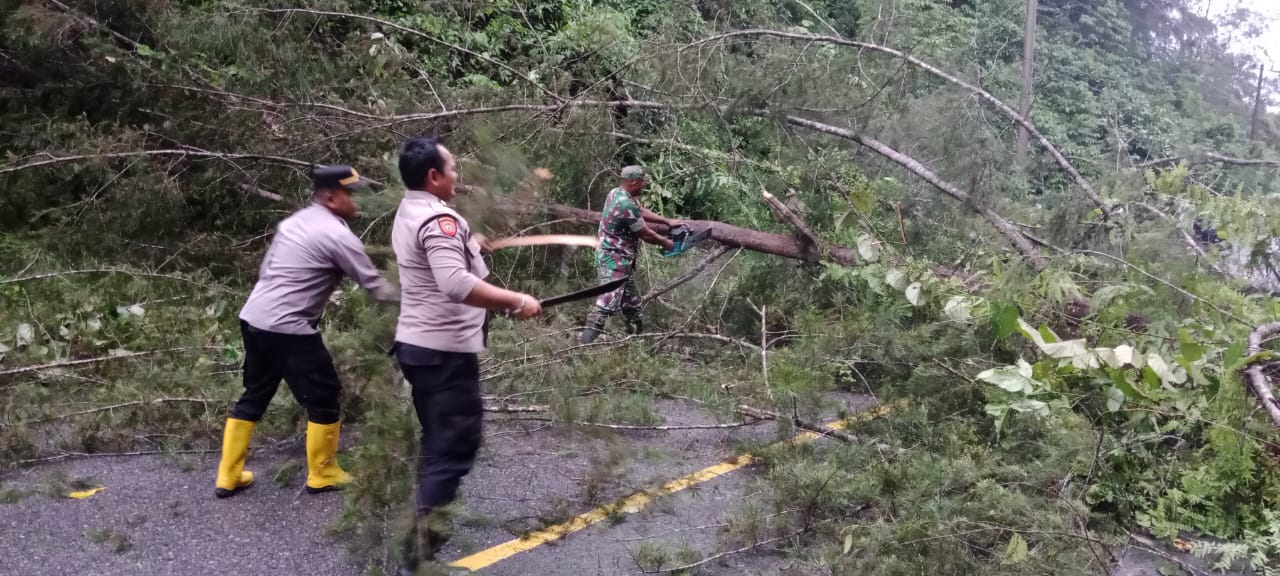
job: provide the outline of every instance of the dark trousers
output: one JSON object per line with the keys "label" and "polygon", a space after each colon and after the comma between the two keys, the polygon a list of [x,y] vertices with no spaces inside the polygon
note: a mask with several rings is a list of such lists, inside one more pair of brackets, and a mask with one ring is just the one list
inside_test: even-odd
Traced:
{"label": "dark trousers", "polygon": [[478,354],[460,353],[433,350],[396,342],[397,362],[412,387],[412,399],[421,428],[418,469],[417,508],[420,514],[449,504],[454,499],[462,478],[470,472],[482,440],[482,402],[480,393]]}
{"label": "dark trousers", "polygon": [[319,424],[332,424],[339,421],[341,384],[331,356],[319,334],[295,335],[276,333],[257,329],[241,320],[241,332],[245,350],[243,369],[244,392],[231,411],[232,418],[256,422],[261,419],[278,388],[281,379],[285,380],[298,403],[307,411],[309,421]]}

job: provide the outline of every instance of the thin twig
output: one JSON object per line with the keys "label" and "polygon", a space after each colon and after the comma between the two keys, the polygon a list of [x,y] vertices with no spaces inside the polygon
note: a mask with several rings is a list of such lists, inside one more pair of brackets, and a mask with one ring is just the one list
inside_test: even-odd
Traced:
{"label": "thin twig", "polygon": [[[500,362],[486,368],[492,374],[482,378],[482,381],[497,377],[492,372],[501,367],[543,358],[552,358],[552,362],[565,360],[568,353],[591,348],[606,348],[640,340],[657,339],[706,339],[739,346],[759,351],[760,347],[751,343],[716,334],[693,333],[683,332],[665,332],[628,335],[616,340],[607,340],[569,346],[558,350],[539,355],[511,359]],[[529,364],[521,367],[535,367],[543,364]]]}
{"label": "thin twig", "polygon": [[567,422],[550,418],[530,417],[515,417],[504,420],[520,420],[563,423],[570,425],[579,425],[618,430],[645,431],[671,431],[728,429],[739,428],[758,424],[768,419],[753,418],[748,421],[736,423],[695,425],[626,425],[579,421],[575,422]]}
{"label": "thin twig", "polygon": [[211,403],[222,402],[222,400],[206,398],[159,398],[159,399],[135,401],[122,403],[90,409],[24,422],[15,422],[14,425],[28,423],[39,423],[114,410],[127,407],[158,404],[183,402],[190,403],[200,403],[207,404]]}
{"label": "thin twig", "polygon": [[[852,436],[828,427],[824,427],[802,420],[796,415],[792,420],[794,425],[798,428],[821,435],[837,439],[847,443],[853,443],[855,440]],[[738,412],[750,417],[765,420],[771,420],[778,421],[784,419],[780,414],[767,410],[744,405],[737,406]]]}
{"label": "thin twig", "polygon": [[162,149],[125,152],[48,157],[42,160],[34,160],[21,164],[0,168],[0,175],[28,169],[77,161],[101,159],[128,158],[142,156],[169,156],[207,158],[229,160],[259,160],[270,161],[293,166],[308,168],[314,166],[314,163],[279,156],[256,154],[224,153],[183,149]]}
{"label": "thin twig", "polygon": [[1146,538],[1131,532],[1129,535],[1132,540],[1137,542],[1143,549],[1179,566],[1184,570],[1194,575],[1203,576],[1208,576],[1209,573],[1199,569],[1192,565],[1164,551],[1154,542]]}
{"label": "thin twig", "polygon": [[793,0],[806,10],[811,15],[835,35],[839,37],[843,37],[834,26],[831,25],[828,21],[823,18],[810,6],[802,0]]}
{"label": "thin twig", "polygon": [[485,406],[482,411],[494,413],[530,413],[547,412],[551,410],[550,406],[542,405],[513,405],[504,404],[496,406]]}
{"label": "thin twig", "polygon": [[612,538],[613,541],[619,543],[626,543],[663,538],[677,534],[694,531],[724,528],[728,526],[727,522],[709,525],[689,527],[669,530],[664,532],[643,536],[624,538]]}
{"label": "thin twig", "polygon": [[683,274],[662,287],[652,290],[642,298],[642,302],[647,302],[655,298],[659,297],[689,281],[700,274],[713,262],[733,249],[728,246],[722,245],[717,250],[701,261],[696,264]]}
{"label": "thin twig", "polygon": [[738,554],[743,553],[784,540],[794,538],[808,531],[809,527],[804,527],[787,534],[773,538],[757,542],[750,545],[716,554],[708,557],[696,562],[673,568],[659,570],[652,572],[640,572],[640,574],[661,574],[678,572],[689,573],[694,569],[725,557]]}
{"label": "thin twig", "polygon": [[1174,156],[1138,163],[1135,168],[1144,168],[1187,160],[1193,164],[1210,161],[1239,166],[1251,166],[1280,167],[1280,161],[1259,159],[1250,159],[1231,157],[1213,152],[1205,152],[1202,157],[1190,156]]}
{"label": "thin twig", "polygon": [[1253,324],[1214,304],[1146,271],[1139,267],[1121,258],[1102,252],[1084,249],[1079,249],[1074,252],[1103,257],[1119,263],[1136,271],[1150,279],[1155,281],[1187,297],[1206,305],[1224,315],[1251,328],[1257,328]]}
{"label": "thin twig", "polygon": [[127,452],[91,453],[65,452],[56,456],[24,460],[13,462],[8,466],[15,468],[30,464],[44,463],[68,459],[83,458],[114,457],[179,454],[203,454],[220,452],[220,449],[194,449],[192,450],[160,450]]}
{"label": "thin twig", "polygon": [[904,246],[908,244],[905,234],[905,227],[901,207],[901,202],[895,202],[894,204],[902,243]]}
{"label": "thin twig", "polygon": [[1204,250],[1186,231],[1179,227],[1172,217],[1160,210],[1146,203],[1140,202],[1135,202],[1131,204],[1144,208],[1164,220],[1174,228],[1180,235],[1191,250],[1201,259],[1208,264],[1213,271],[1226,278],[1234,277],[1212,261]]}
{"label": "thin twig", "polygon": [[279,13],[302,13],[317,16],[323,16],[354,19],[370,22],[391,28],[426,39],[456,51],[464,53],[489,63],[515,75],[558,102],[564,102],[564,98],[548,89],[528,75],[491,57],[476,52],[424,32],[382,19],[370,16],[348,13],[300,8],[285,8],[283,9],[249,9],[248,12],[266,13],[270,14]]}
{"label": "thin twig", "polygon": [[20,283],[72,275],[95,274],[123,274],[143,278],[151,278],[175,280],[204,288],[214,288],[222,292],[232,293],[233,291],[223,286],[206,284],[178,275],[166,274],[115,268],[101,268],[97,269],[84,269],[45,273],[0,280],[0,285]]}
{"label": "thin twig", "polygon": [[222,349],[214,346],[201,346],[199,347],[189,347],[137,352],[130,352],[112,355],[75,360],[67,360],[38,365],[21,366],[0,371],[0,376],[9,376],[53,369],[87,365],[111,361],[135,358],[160,354],[182,352],[203,349]]}
{"label": "thin twig", "polygon": [[768,376],[767,349],[768,343],[767,320],[766,316],[767,306],[763,304],[759,310],[761,318],[761,343],[760,350],[762,366],[762,371],[763,385],[768,396],[772,401],[773,397],[772,391],[769,385]]}

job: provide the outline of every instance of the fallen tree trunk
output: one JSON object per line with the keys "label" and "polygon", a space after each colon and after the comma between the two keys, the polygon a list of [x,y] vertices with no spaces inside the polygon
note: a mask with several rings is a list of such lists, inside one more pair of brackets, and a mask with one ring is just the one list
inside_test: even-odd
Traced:
{"label": "fallen tree trunk", "polygon": [[[695,230],[709,227],[712,231],[712,239],[724,245],[804,261],[809,261],[807,249],[792,236],[752,230],[717,221],[703,220],[686,220],[685,223]],[[526,204],[519,207],[523,211],[534,211],[543,209],[555,216],[587,223],[598,223],[600,216],[598,212],[559,204],[541,205]],[[831,244],[824,253],[825,260],[839,265],[852,266],[858,262],[857,251],[851,248]],[[665,225],[648,220],[648,225],[660,233],[668,231]]]}
{"label": "fallen tree trunk", "polygon": [[[1270,382],[1263,370],[1264,362],[1254,362],[1245,371],[1245,376],[1249,387],[1276,427],[1280,428],[1280,402],[1276,398],[1271,388]],[[1247,355],[1251,356],[1262,351],[1262,344],[1264,340],[1280,332],[1280,321],[1261,326],[1251,333],[1247,341]]]}
{"label": "fallen tree trunk", "polygon": [[1147,161],[1136,165],[1137,169],[1177,163],[1181,161],[1185,161],[1192,165],[1215,162],[1225,164],[1239,166],[1270,167],[1280,167],[1280,161],[1272,160],[1239,158],[1226,156],[1215,152],[1208,152],[1198,155],[1181,155]]}

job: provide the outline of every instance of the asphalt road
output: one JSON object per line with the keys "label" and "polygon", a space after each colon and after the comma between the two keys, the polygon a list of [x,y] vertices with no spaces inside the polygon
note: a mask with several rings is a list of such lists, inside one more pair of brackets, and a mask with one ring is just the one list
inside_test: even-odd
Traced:
{"label": "asphalt road", "polygon": [[[233,498],[218,501],[211,494],[217,455],[198,457],[183,467],[169,457],[151,456],[86,459],[34,467],[0,479],[5,486],[29,493],[15,503],[0,504],[0,575],[47,576],[217,573],[247,575],[357,576],[363,572],[345,554],[343,544],[325,533],[342,509],[341,494],[308,495],[301,490],[301,472],[290,488],[279,488],[271,480],[279,466],[303,460],[302,445],[280,452],[252,451],[249,466],[258,474],[256,485]],[[737,441],[777,439],[778,432],[772,423],[729,429],[677,431],[572,431],[545,423],[492,419],[487,423],[486,442],[476,468],[463,484],[464,511],[453,539],[440,557],[454,560],[671,479],[710,466],[733,454]],[[642,543],[710,554],[718,551],[715,530],[685,530],[669,537],[642,539],[659,532],[718,523],[745,497],[740,492],[751,477],[748,470],[741,471],[655,503],[644,514],[629,516],[619,525],[606,522],[566,537],[563,541],[510,557],[481,571],[486,574],[582,574],[577,566],[599,566],[591,574],[628,574],[639,569],[631,557]],[[105,486],[106,490],[82,500],[44,495],[51,478],[59,474]],[[716,422],[702,410],[682,402],[664,400],[659,407],[668,425],[710,424]],[[127,536],[128,548],[114,551],[113,541],[95,542],[90,537],[108,532]]]}
{"label": "asphalt road", "polygon": [[[302,472],[289,488],[276,487],[271,478],[281,465],[303,461],[301,444],[280,452],[253,452],[249,465],[259,474],[256,486],[233,498],[219,501],[211,495],[216,456],[192,459],[184,466],[169,458],[153,456],[89,459],[38,466],[0,479],[6,487],[44,492],[55,473],[105,486],[107,490],[82,500],[31,493],[14,503],[0,503],[0,576],[224,574],[253,575],[361,576],[364,572],[346,555],[344,543],[325,533],[343,508],[341,494],[308,495],[301,490]],[[670,431],[574,431],[540,422],[494,420],[487,421],[486,443],[475,470],[464,481],[456,536],[439,556],[451,562],[727,459],[741,442],[782,440],[773,423],[726,429]],[[741,545],[724,540],[723,524],[759,498],[764,488],[749,466],[653,501],[642,510],[605,520],[550,543],[507,557],[480,570],[481,575],[510,576],[534,574],[621,576],[659,568],[670,569]],[[727,556],[700,566],[699,575],[791,574],[781,556],[765,551]],[[1132,548],[1118,553],[1117,576],[1156,576],[1169,560]],[[678,401],[662,401],[657,407],[668,425],[699,425],[716,423],[699,407]],[[840,399],[852,411],[869,406],[868,398],[849,396]],[[128,548],[115,551],[110,533],[126,536]]]}

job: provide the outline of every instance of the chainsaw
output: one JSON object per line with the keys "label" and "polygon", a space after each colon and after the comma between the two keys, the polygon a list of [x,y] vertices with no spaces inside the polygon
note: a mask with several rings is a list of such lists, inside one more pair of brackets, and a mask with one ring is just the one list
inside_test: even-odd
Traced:
{"label": "chainsaw", "polygon": [[661,253],[665,257],[671,257],[678,256],[711,237],[712,233],[711,227],[705,228],[697,232],[691,232],[687,226],[681,224],[671,228],[665,236],[673,241],[673,247],[669,250],[664,249]]}

